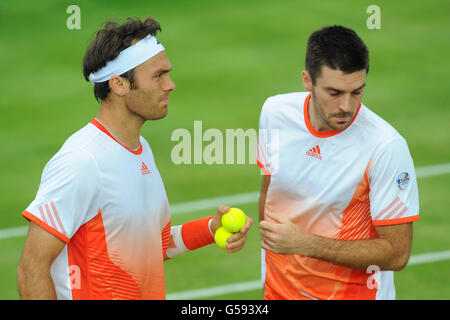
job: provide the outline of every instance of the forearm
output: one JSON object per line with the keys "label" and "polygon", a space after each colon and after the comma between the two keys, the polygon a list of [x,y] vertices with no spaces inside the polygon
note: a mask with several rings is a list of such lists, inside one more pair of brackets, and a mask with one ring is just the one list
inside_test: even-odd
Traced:
{"label": "forearm", "polygon": [[298,254],[327,261],[336,264],[356,269],[365,270],[372,265],[378,266],[382,270],[392,270],[397,271],[402,269],[406,266],[410,254],[412,238],[412,227],[411,223],[374,227],[378,237],[371,239],[350,241],[327,238],[309,233],[304,231],[288,219],[280,215],[269,212],[265,213],[272,222],[264,220],[260,224],[260,230],[262,237],[262,248],[278,254]]}
{"label": "forearm", "polygon": [[21,299],[28,300],[56,300],[57,298],[53,281],[51,277],[49,268],[44,268],[39,266],[35,266],[29,267],[21,265],[18,269],[17,274],[17,278],[19,294]]}
{"label": "forearm", "polygon": [[[166,260],[174,257],[190,250],[195,250],[215,242],[214,236],[218,228],[222,226],[221,220],[223,215],[229,211],[231,207],[225,206],[219,206],[217,213],[215,217],[207,217],[200,219],[187,222],[180,226],[175,226],[171,228],[170,240],[168,249],[164,258]],[[244,226],[237,232],[236,232],[227,239],[226,252],[231,253],[241,250],[244,246],[246,242],[247,234],[253,223],[253,219],[246,215],[246,221]]]}
{"label": "forearm", "polygon": [[267,194],[271,178],[271,176],[264,176],[262,181],[260,195],[258,208],[259,214],[259,222],[263,220],[264,220],[264,213],[266,201]]}
{"label": "forearm", "polygon": [[211,224],[214,217],[206,217],[201,219],[190,221],[182,225],[174,226],[171,227],[170,236],[169,247],[163,260],[167,260],[191,250],[195,250],[209,244],[214,243],[213,233],[211,229]]}
{"label": "forearm", "polygon": [[266,196],[265,194],[261,194],[260,196],[259,203],[259,222],[263,220],[264,220],[264,211]]}
{"label": "forearm", "polygon": [[309,239],[303,247],[301,251],[306,256],[323,260],[340,265],[355,269],[366,270],[369,266],[374,265],[378,266],[382,270],[401,270],[405,265],[409,256],[409,253],[405,260],[405,255],[397,255],[394,247],[391,242],[385,239],[379,238],[349,241],[326,238],[310,234],[307,235]]}

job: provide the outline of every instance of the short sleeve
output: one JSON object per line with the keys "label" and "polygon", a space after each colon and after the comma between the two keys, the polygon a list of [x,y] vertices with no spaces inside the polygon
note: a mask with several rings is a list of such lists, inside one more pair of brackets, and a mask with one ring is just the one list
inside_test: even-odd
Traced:
{"label": "short sleeve", "polygon": [[267,99],[262,108],[259,121],[258,140],[257,153],[256,160],[258,165],[261,169],[262,174],[268,175],[272,175],[277,171],[278,165],[278,157],[274,157],[274,154],[276,154],[278,146],[279,130],[271,127],[270,122],[269,109],[270,99],[271,98]]}
{"label": "short sleeve", "polygon": [[98,213],[99,207],[100,187],[99,174],[96,163],[93,157],[85,151],[81,149],[75,149],[69,151],[59,152],[49,161],[44,169],[38,191],[35,198],[22,214],[27,220],[34,222],[63,241],[68,243],[79,227],[91,219]]}
{"label": "short sleeve", "polygon": [[403,138],[399,138],[390,142],[381,148],[373,160],[369,175],[370,189],[370,201],[373,226],[387,225],[398,224],[419,220],[419,204],[417,179],[413,162],[406,142]]}

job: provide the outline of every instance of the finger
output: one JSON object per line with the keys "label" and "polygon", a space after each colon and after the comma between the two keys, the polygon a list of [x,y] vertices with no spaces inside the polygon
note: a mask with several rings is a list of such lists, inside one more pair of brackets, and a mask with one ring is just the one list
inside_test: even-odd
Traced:
{"label": "finger", "polygon": [[238,232],[239,233],[235,233],[226,240],[228,241],[226,242],[231,243],[241,240],[241,239],[246,237],[246,234],[245,234]]}
{"label": "finger", "polygon": [[219,227],[223,226],[222,225],[221,219],[223,215],[224,214],[229,211],[230,207],[229,206],[221,205],[220,205],[217,210],[217,213],[213,220],[211,224],[211,229],[214,233]]}
{"label": "finger", "polygon": [[230,209],[230,207],[229,206],[221,205],[218,208],[218,209],[217,213],[221,215],[222,215],[229,211]]}
{"label": "finger", "polygon": [[265,237],[270,233],[272,232],[270,231],[265,228],[260,227],[259,234],[260,232],[261,237]]}
{"label": "finger", "polygon": [[276,253],[274,247],[267,241],[262,240],[261,243],[261,248],[266,250],[272,252]]}
{"label": "finger", "polygon": [[263,249],[267,248],[269,251],[277,253],[280,253],[278,242],[273,239],[267,237],[263,237],[261,241],[261,244]]}
{"label": "finger", "polygon": [[233,253],[241,250],[242,248],[243,250],[243,246],[238,246],[240,247],[227,248],[226,252],[229,253]]}
{"label": "finger", "polygon": [[271,244],[275,244],[277,239],[277,235],[270,232],[263,231],[259,234],[261,235],[261,239],[264,241],[270,242]]}
{"label": "finger", "polygon": [[276,223],[274,223],[263,220],[263,221],[260,222],[259,227],[260,225],[260,230],[263,230],[271,232],[277,232],[277,228],[278,224]]}
{"label": "finger", "polygon": [[239,250],[243,248],[245,244],[247,239],[246,236],[242,236],[244,237],[239,238],[236,240],[229,242],[228,243],[226,247],[227,249],[227,251],[231,251],[234,252]]}
{"label": "finger", "polygon": [[231,250],[244,247],[245,244],[247,240],[247,238],[246,234],[237,233],[235,234],[234,234],[227,239],[227,244],[226,248]]}
{"label": "finger", "polygon": [[255,221],[251,218],[247,216],[246,217],[246,224],[241,228],[240,233],[244,233],[244,234],[248,232],[249,231],[251,227],[254,222]]}

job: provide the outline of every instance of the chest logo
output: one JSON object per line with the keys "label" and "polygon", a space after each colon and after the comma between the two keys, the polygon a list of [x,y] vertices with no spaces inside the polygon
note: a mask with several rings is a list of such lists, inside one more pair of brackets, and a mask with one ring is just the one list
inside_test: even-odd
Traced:
{"label": "chest logo", "polygon": [[151,173],[151,172],[148,168],[146,164],[143,162],[142,161],[141,171],[142,175],[146,175]]}
{"label": "chest logo", "polygon": [[309,149],[306,153],[306,155],[307,155],[317,158],[317,159],[322,160],[321,152],[319,146],[317,145],[313,148]]}

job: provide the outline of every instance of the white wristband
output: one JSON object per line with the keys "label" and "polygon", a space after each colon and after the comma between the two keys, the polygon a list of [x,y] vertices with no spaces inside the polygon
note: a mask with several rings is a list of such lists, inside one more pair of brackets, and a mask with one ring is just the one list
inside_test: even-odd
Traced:
{"label": "white wristband", "polygon": [[210,219],[208,223],[209,229],[210,232],[213,238],[214,238],[214,234],[211,229],[211,224],[213,220],[213,219],[214,218]]}
{"label": "white wristband", "polygon": [[184,241],[183,242],[181,231],[182,227],[183,226],[180,225],[176,226],[172,226],[171,229],[171,236],[176,247],[172,248],[168,248],[166,252],[166,254],[168,258],[172,258],[183,253],[187,252],[189,249],[185,246]]}

